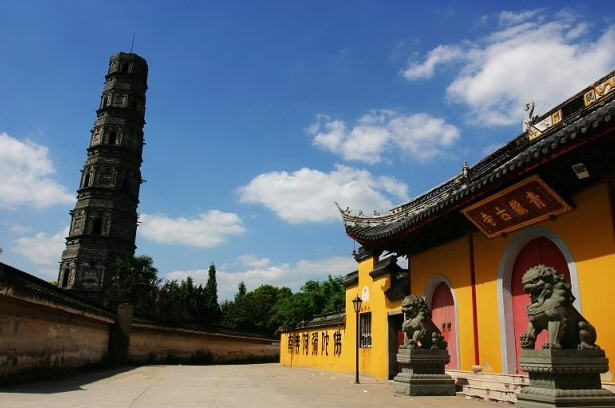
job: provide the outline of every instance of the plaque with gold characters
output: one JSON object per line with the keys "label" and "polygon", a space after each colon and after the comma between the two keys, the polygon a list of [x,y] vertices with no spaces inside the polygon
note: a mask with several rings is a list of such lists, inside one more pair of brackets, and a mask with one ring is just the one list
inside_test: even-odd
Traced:
{"label": "plaque with gold characters", "polygon": [[571,207],[538,176],[534,175],[462,210],[463,214],[489,238],[495,237],[539,222],[550,217],[570,211]]}

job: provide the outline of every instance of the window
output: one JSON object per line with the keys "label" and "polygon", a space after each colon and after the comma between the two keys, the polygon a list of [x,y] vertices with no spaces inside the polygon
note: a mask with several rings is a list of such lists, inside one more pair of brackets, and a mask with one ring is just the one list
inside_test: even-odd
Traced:
{"label": "window", "polygon": [[90,174],[89,172],[85,175],[83,187],[89,187],[90,183]]}
{"label": "window", "polygon": [[66,288],[68,284],[69,272],[69,268],[65,268],[64,271],[63,276],[62,283],[60,287],[65,288]]}
{"label": "window", "polygon": [[360,348],[371,348],[371,312],[367,313],[360,314]]}
{"label": "window", "polygon": [[92,234],[99,235],[103,234],[102,233],[102,219],[100,218],[95,218],[93,221],[93,223]]}
{"label": "window", "polygon": [[126,175],[123,179],[122,185],[121,187],[121,191],[125,193],[129,193],[130,191],[130,184],[127,176]]}

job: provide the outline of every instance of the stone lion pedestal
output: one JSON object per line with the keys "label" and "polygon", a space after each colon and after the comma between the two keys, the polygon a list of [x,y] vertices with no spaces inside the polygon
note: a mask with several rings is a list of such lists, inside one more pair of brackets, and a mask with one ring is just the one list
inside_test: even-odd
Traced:
{"label": "stone lion pedestal", "polygon": [[444,366],[450,361],[450,357],[446,349],[424,349],[400,348],[397,355],[397,362],[402,366],[402,371],[394,378],[393,389],[394,393],[409,396],[427,396],[431,395],[444,396],[452,396],[456,394],[455,385],[454,381],[449,375],[445,374]]}
{"label": "stone lion pedestal", "polygon": [[[591,407],[615,407],[615,394],[601,388],[600,374],[608,371],[608,361],[603,350],[596,344],[597,333],[594,327],[579,312],[573,305],[575,299],[564,275],[551,266],[540,264],[529,268],[522,277],[523,290],[530,296],[530,303],[527,308],[528,324],[527,331],[520,336],[521,349],[520,368],[529,373],[530,384],[517,395],[516,407],[529,408],[568,407],[572,408]],[[547,340],[543,345],[541,350],[535,350],[537,337],[543,331],[547,331]]]}
{"label": "stone lion pedestal", "polygon": [[565,407],[573,408],[592,407],[615,407],[615,394],[602,388],[600,374],[608,371],[608,361],[603,350],[599,349],[589,350],[557,349],[532,350],[527,349],[521,351],[520,365],[521,369],[529,373],[530,385],[522,390],[517,396],[516,407],[527,408]]}

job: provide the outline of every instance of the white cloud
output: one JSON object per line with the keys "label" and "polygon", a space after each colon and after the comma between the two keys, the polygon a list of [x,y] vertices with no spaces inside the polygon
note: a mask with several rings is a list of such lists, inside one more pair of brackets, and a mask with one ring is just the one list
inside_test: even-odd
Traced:
{"label": "white cloud", "polygon": [[140,224],[138,231],[146,238],[159,243],[170,244],[176,244],[200,247],[213,247],[222,244],[232,235],[240,235],[246,231],[242,221],[237,214],[215,210],[211,210],[192,218],[181,217],[173,218],[161,215],[151,215],[143,214],[139,216]]}
{"label": "white cloud", "polygon": [[317,222],[338,221],[340,216],[333,204],[335,200],[344,206],[349,206],[355,210],[362,209],[367,210],[372,209],[387,210],[393,206],[388,198],[392,196],[402,201],[407,199],[408,189],[406,184],[391,177],[382,176],[376,177],[367,171],[337,164],[334,170],[328,173],[313,169],[305,168],[289,173],[285,171],[264,173],[254,178],[246,185],[239,188],[238,193],[242,202],[260,204],[275,212],[280,218],[292,224],[307,222]]}
{"label": "white cloud", "polygon": [[18,234],[25,234],[31,231],[33,229],[30,227],[15,223],[5,223],[5,224],[11,232]]}
{"label": "white cloud", "polygon": [[53,280],[57,278],[58,270],[58,265],[60,261],[62,252],[65,246],[65,238],[68,234],[69,230],[67,227],[62,230],[50,236],[43,232],[38,233],[33,236],[19,238],[13,241],[12,251],[25,257],[37,267],[36,273],[44,279],[49,280]]}
{"label": "white cloud", "polygon": [[[260,259],[253,255],[242,255],[231,265],[238,265],[234,268],[227,266],[216,271],[216,276],[219,300],[232,299],[240,282],[244,281],[248,290],[252,290],[261,285],[266,284],[289,287],[294,291],[298,290],[307,280],[319,280],[326,279],[328,275],[336,276],[346,274],[356,269],[356,263],[352,257],[334,257],[316,260],[300,260],[294,264],[286,263],[271,265],[270,260],[266,258]],[[183,271],[179,270],[170,272],[164,277],[168,280],[183,280],[190,275],[198,285],[198,283],[204,284],[208,277],[208,267],[203,269],[187,270]],[[241,266],[246,259],[250,259],[261,265]]]}
{"label": "white cloud", "polygon": [[533,18],[538,14],[540,10],[524,10],[517,12],[507,11],[503,11],[498,14],[498,20],[501,25],[507,25],[518,24]]}
{"label": "white cloud", "polygon": [[[412,74],[405,77],[410,80],[429,78],[437,66],[453,63],[460,66],[447,88],[446,95],[449,100],[466,105],[470,109],[468,120],[473,124],[490,126],[499,125],[521,124],[524,103],[531,98],[536,101],[537,106],[549,108],[556,105],[611,70],[615,62],[615,26],[608,27],[595,39],[588,38],[589,24],[565,10],[546,17],[541,10],[517,12],[502,12],[497,16],[500,24],[489,34],[482,38],[461,41],[457,44],[439,45],[425,55],[423,62],[412,62],[406,71]],[[444,56],[438,57],[441,52]]]}
{"label": "white cloud", "polygon": [[404,77],[409,80],[424,79],[428,79],[433,77],[435,66],[456,60],[463,56],[461,48],[456,46],[440,45],[439,46],[430,51],[423,63],[413,62],[403,73]]}
{"label": "white cloud", "polygon": [[343,120],[333,120],[327,115],[317,115],[317,121],[306,130],[313,136],[313,143],[320,148],[340,154],[344,159],[360,161],[371,164],[380,162],[384,153],[390,150],[395,149],[420,161],[428,160],[440,154],[455,143],[459,137],[460,132],[458,128],[426,113],[404,114],[391,110],[374,110],[360,118],[354,126],[350,127]]}
{"label": "white cloud", "polygon": [[569,31],[565,34],[567,39],[572,40],[576,39],[587,33],[589,26],[589,24],[585,23],[579,23]]}
{"label": "white cloud", "polygon": [[29,140],[21,141],[10,136],[6,133],[0,133],[0,174],[2,174],[2,181],[0,185],[0,208],[14,208],[20,204],[28,204],[38,208],[44,208],[56,204],[66,204],[75,202],[74,195],[68,193],[67,189],[49,177],[56,172],[48,154],[48,148]]}
{"label": "white cloud", "polygon": [[261,268],[269,266],[271,262],[269,258],[258,258],[254,255],[250,254],[245,254],[237,257],[237,263],[242,266],[253,268]]}

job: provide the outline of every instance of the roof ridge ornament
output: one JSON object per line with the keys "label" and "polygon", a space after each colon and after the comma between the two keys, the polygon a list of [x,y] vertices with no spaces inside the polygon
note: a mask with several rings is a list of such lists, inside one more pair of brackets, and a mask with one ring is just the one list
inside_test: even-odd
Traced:
{"label": "roof ridge ornament", "polygon": [[523,124],[523,132],[527,132],[538,117],[537,115],[533,115],[534,110],[535,106],[534,102],[531,98],[526,103],[524,107],[524,111],[525,111],[524,115]]}
{"label": "roof ridge ornament", "polygon": [[470,168],[467,161],[464,161],[462,168],[461,174],[464,179],[468,178]]}

